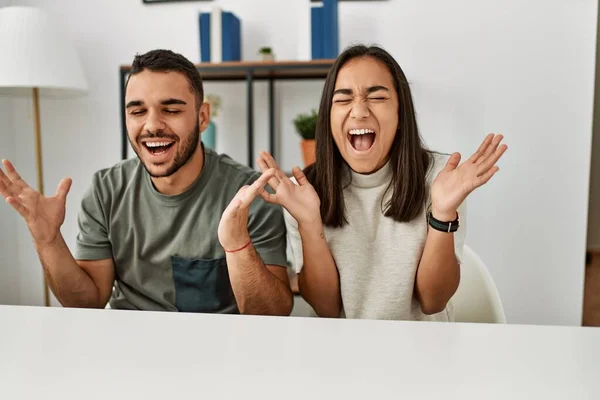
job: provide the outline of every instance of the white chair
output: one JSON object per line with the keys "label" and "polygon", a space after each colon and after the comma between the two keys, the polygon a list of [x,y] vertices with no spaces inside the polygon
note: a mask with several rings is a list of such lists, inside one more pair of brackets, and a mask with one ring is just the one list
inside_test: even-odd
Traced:
{"label": "white chair", "polygon": [[501,323],[506,323],[506,319],[500,297],[494,282],[487,268],[479,256],[469,247],[465,245],[463,250],[463,254],[461,268],[461,277],[459,286],[455,294],[452,299],[455,321],[460,322]]}

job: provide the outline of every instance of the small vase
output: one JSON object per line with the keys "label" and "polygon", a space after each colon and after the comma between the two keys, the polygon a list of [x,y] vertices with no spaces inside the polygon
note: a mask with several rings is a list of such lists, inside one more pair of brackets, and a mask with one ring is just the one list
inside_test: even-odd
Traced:
{"label": "small vase", "polygon": [[212,122],[214,121],[210,121],[207,127],[202,133],[201,138],[202,136],[202,141],[204,145],[205,146],[214,150],[216,150],[216,125]]}
{"label": "small vase", "polygon": [[305,168],[306,167],[312,164],[316,161],[316,143],[315,139],[310,139],[306,140],[302,140],[301,142],[302,154]]}

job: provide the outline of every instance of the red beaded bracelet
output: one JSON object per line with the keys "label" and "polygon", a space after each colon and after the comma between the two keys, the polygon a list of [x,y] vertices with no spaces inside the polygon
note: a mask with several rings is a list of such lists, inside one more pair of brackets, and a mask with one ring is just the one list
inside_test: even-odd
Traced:
{"label": "red beaded bracelet", "polygon": [[234,250],[228,250],[224,249],[225,252],[229,253],[233,253],[238,252],[248,247],[252,242],[252,240],[249,241],[249,242],[242,247]]}

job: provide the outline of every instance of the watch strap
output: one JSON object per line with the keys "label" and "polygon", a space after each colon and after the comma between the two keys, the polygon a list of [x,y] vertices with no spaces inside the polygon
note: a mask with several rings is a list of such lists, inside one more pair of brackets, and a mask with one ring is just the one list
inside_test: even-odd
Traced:
{"label": "watch strap", "polygon": [[457,231],[459,227],[459,216],[457,212],[456,220],[447,222],[441,221],[433,217],[431,210],[428,216],[428,222],[431,227],[439,231],[448,233],[452,233]]}

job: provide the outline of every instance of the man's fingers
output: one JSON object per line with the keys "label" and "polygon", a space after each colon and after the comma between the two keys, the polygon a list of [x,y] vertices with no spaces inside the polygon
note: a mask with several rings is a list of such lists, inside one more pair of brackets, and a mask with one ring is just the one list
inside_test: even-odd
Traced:
{"label": "man's fingers", "polygon": [[267,184],[269,180],[275,177],[276,179],[276,176],[277,170],[273,168],[270,168],[264,172],[263,173],[254,183],[247,188],[247,190],[254,191],[257,193],[259,188],[263,188]]}
{"label": "man's fingers", "polygon": [[268,183],[270,179],[277,179],[275,176],[276,170],[271,168],[270,168],[261,175],[254,183],[243,190],[243,193],[240,193],[240,197],[242,201],[241,207],[248,207],[260,192],[265,191],[265,187]]}
{"label": "man's fingers", "polygon": [[6,202],[14,208],[22,217],[26,219],[29,215],[28,211],[18,199],[14,197],[6,197]]}
{"label": "man's fingers", "polygon": [[224,211],[222,216],[231,217],[235,216],[242,204],[242,201],[240,197],[240,196],[239,192],[238,194],[230,203]]}
{"label": "man's fingers", "polygon": [[11,196],[13,195],[6,185],[3,180],[0,179],[0,195],[1,195],[6,199]]}
{"label": "man's fingers", "polygon": [[7,177],[1,167],[0,169],[0,183],[4,183],[5,186],[8,187],[11,185],[10,179]]}
{"label": "man's fingers", "polygon": [[70,178],[69,178],[62,179],[57,188],[56,195],[61,198],[65,199],[70,190],[72,184],[72,180]]}
{"label": "man's fingers", "polygon": [[2,162],[5,168],[6,172],[6,174],[11,182],[16,185],[20,187],[24,187],[28,186],[27,184],[21,177],[17,172],[16,170],[10,161],[5,159],[6,160],[2,160]]}

